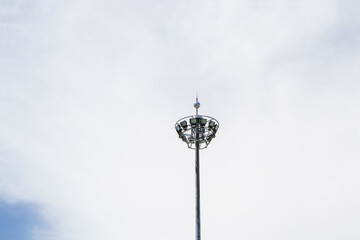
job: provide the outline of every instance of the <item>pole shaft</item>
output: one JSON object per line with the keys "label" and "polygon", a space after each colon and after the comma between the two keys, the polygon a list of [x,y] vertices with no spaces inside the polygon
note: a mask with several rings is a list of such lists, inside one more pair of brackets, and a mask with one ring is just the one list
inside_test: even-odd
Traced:
{"label": "pole shaft", "polygon": [[196,148],[195,161],[196,185],[196,240],[201,240],[200,221],[200,171],[199,152],[200,145],[199,140],[199,124],[197,124],[196,129]]}

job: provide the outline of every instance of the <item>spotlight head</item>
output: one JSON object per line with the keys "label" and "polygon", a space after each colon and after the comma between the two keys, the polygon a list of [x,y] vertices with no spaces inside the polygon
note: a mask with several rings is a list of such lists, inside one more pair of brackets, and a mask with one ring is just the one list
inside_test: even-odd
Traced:
{"label": "spotlight head", "polygon": [[176,130],[178,133],[179,135],[182,131],[181,126],[179,124],[175,124],[177,125],[175,126]]}
{"label": "spotlight head", "polygon": [[213,138],[216,137],[211,133],[206,137],[206,141],[208,141],[210,143]]}
{"label": "spotlight head", "polygon": [[186,121],[187,120],[182,120],[184,121],[180,122],[181,127],[185,130],[187,129],[188,125]]}
{"label": "spotlight head", "polygon": [[183,141],[187,143],[188,143],[188,141],[186,137],[187,136],[181,135],[182,142]]}
{"label": "spotlight head", "polygon": [[191,127],[195,127],[196,126],[197,118],[191,118],[190,121]]}
{"label": "spotlight head", "polygon": [[210,130],[211,129],[215,126],[215,122],[212,120],[210,120],[209,125]]}
{"label": "spotlight head", "polygon": [[204,127],[206,125],[207,121],[205,118],[201,118],[200,121],[201,128],[202,127]]}

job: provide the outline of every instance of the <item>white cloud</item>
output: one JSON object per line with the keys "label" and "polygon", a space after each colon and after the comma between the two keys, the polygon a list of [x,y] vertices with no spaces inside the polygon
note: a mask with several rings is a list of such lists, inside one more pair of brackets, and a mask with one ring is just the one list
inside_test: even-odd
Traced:
{"label": "white cloud", "polygon": [[193,152],[187,150],[177,138],[172,126],[179,118],[193,113],[191,106],[196,90],[200,94],[201,112],[216,117],[221,123],[220,132],[210,148],[202,152],[202,184],[203,236],[207,239],[231,238],[262,239],[357,239],[360,233],[357,228],[359,212],[358,174],[360,114],[359,107],[359,33],[355,27],[359,25],[355,1],[304,1],[295,4],[288,1],[194,1],[178,3],[152,2],[78,1],[36,1],[31,4],[19,1],[17,5],[8,4],[5,9],[13,9],[11,18],[2,16],[3,43],[0,72],[1,86],[0,139],[1,143],[0,166],[0,195],[4,200],[34,202],[43,205],[43,215],[51,227],[34,231],[34,239],[181,239],[194,237]]}

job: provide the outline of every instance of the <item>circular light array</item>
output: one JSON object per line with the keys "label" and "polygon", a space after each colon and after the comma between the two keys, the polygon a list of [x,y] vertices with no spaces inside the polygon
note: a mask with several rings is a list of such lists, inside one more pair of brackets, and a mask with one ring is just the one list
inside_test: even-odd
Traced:
{"label": "circular light array", "polygon": [[211,117],[202,115],[195,115],[191,116],[185,117],[177,121],[175,125],[176,130],[179,135],[179,138],[187,144],[190,149],[196,149],[196,143],[198,140],[200,149],[206,148],[210,143],[213,138],[215,138],[216,133],[219,127],[219,122],[215,119]]}

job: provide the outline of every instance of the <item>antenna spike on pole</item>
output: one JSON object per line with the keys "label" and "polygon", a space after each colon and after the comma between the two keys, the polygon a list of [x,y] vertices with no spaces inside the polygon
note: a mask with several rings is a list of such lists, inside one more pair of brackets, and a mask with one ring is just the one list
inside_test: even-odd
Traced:
{"label": "antenna spike on pole", "polygon": [[200,103],[198,101],[198,93],[196,93],[196,103],[195,101],[194,106],[196,109],[196,115],[198,115],[198,110],[200,106]]}

